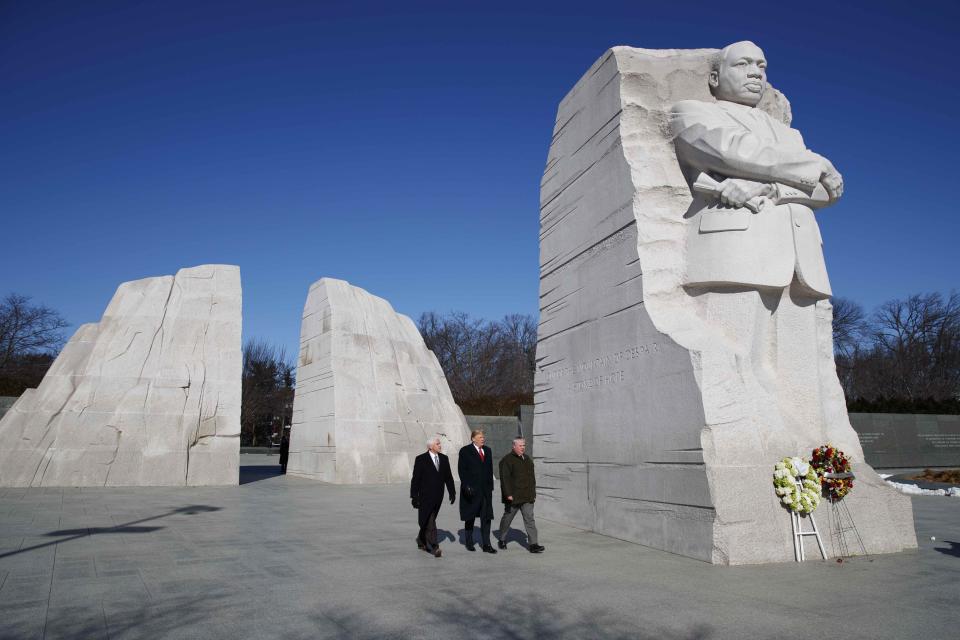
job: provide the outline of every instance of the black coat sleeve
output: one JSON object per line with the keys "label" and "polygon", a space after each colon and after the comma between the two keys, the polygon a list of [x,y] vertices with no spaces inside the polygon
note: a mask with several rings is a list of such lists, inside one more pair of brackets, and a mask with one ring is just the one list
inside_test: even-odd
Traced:
{"label": "black coat sleeve", "polygon": [[415,461],[411,483],[410,494],[411,499],[416,499],[420,497],[421,486],[423,475],[423,467],[421,463],[421,460],[418,456]]}
{"label": "black coat sleeve", "polygon": [[465,448],[461,450],[458,459],[458,474],[460,478],[461,482],[461,490],[465,484],[469,487],[469,483],[466,481],[467,475],[468,476],[466,467],[467,463],[465,452]]}
{"label": "black coat sleeve", "polygon": [[485,447],[484,473],[486,477],[486,484],[492,492],[494,482],[493,465],[493,454],[491,448]]}
{"label": "black coat sleeve", "polygon": [[444,480],[448,493],[451,498],[455,495],[455,488],[454,481],[451,468],[449,463],[449,459],[444,458]]}

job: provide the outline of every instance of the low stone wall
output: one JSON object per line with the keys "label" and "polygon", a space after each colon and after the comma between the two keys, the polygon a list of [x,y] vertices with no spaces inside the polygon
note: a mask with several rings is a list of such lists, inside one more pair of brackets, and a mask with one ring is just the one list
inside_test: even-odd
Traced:
{"label": "low stone wall", "polygon": [[0,396],[0,420],[3,416],[18,399],[17,397],[6,397]]}
{"label": "low stone wall", "polygon": [[241,446],[240,451],[241,454],[249,454],[272,455],[279,455],[279,447],[253,447]]}
{"label": "low stone wall", "polygon": [[876,468],[960,467],[960,415],[857,413],[850,413],[850,421],[862,445],[867,463]]}

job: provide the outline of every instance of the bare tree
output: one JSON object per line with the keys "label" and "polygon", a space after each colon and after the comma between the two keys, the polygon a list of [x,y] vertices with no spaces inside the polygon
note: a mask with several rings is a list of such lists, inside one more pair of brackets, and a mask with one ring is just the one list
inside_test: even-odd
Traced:
{"label": "bare tree", "polygon": [[533,379],[536,338],[536,324],[531,316],[513,314],[496,323],[472,318],[467,313],[455,312],[442,316],[428,311],[419,318],[418,327],[428,348],[433,351],[443,369],[455,400],[465,412],[507,414],[515,412],[520,404],[532,402]]}
{"label": "bare tree", "polygon": [[910,400],[955,398],[960,390],[960,295],[953,291],[946,299],[939,293],[911,296],[903,300],[892,300],[882,305],[875,313],[871,323],[870,337],[873,355],[885,356],[886,363],[877,392],[888,397],[901,394]]}
{"label": "bare tree", "polygon": [[250,339],[243,345],[243,360],[241,410],[241,440],[244,445],[262,446],[268,443],[272,434],[280,431],[291,422],[295,374],[294,364],[287,356],[284,348],[271,345],[261,339]]}
{"label": "bare tree", "polygon": [[866,316],[862,306],[847,298],[837,297],[832,300],[833,310],[833,322],[832,326],[834,353],[838,377],[848,398],[853,397],[856,392],[855,388],[856,372],[854,365],[858,359],[867,329]]}
{"label": "bare tree", "polygon": [[863,307],[857,303],[847,298],[837,297],[832,300],[833,312],[833,335],[834,349],[836,354],[850,358],[860,346],[867,329],[865,321],[866,317]]}
{"label": "bare tree", "polygon": [[[960,408],[960,295],[953,291],[948,297],[938,293],[918,294],[884,303],[869,318],[863,318],[853,303],[836,306],[834,333],[838,372],[851,410],[923,412],[952,412]],[[840,328],[836,326],[840,315]]]}
{"label": "bare tree", "polygon": [[63,332],[69,325],[58,312],[46,306],[29,304],[31,299],[27,296],[11,293],[0,301],[0,395],[19,395],[26,389],[38,386],[62,345],[64,340]]}
{"label": "bare tree", "polygon": [[31,297],[11,293],[0,302],[0,368],[4,368],[14,360],[27,354],[56,353],[62,345],[64,340],[63,332],[69,325],[58,312],[46,306],[30,304]]}

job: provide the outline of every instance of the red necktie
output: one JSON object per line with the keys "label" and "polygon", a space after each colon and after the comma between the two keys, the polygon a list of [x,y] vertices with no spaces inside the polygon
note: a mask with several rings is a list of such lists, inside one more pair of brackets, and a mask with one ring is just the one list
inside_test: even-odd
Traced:
{"label": "red necktie", "polygon": [[486,461],[485,460],[485,458],[484,453],[482,448],[481,447],[478,451],[482,462]]}

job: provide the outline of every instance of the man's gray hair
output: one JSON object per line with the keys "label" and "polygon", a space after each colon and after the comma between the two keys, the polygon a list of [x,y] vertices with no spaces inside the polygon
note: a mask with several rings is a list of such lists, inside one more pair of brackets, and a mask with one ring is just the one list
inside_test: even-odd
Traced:
{"label": "man's gray hair", "polygon": [[428,446],[434,443],[434,442],[441,443],[441,439],[439,435],[434,435],[427,439],[426,443]]}
{"label": "man's gray hair", "polygon": [[525,438],[521,436],[520,436],[513,438],[513,444],[515,444],[519,442],[525,442]]}

